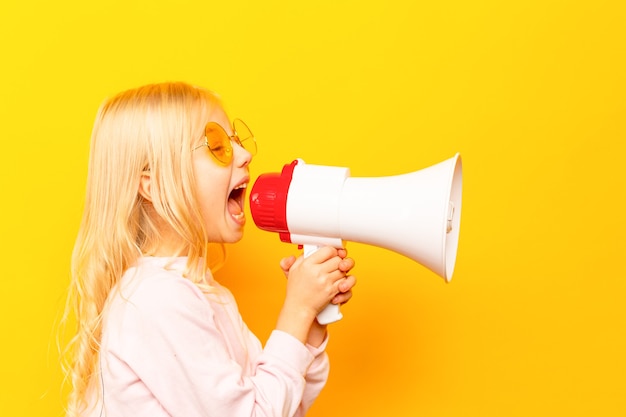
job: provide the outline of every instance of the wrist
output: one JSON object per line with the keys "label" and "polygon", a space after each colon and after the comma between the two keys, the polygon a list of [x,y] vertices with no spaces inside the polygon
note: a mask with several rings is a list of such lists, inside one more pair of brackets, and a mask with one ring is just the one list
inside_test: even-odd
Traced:
{"label": "wrist", "polygon": [[320,324],[317,320],[313,320],[309,333],[307,343],[314,347],[319,347],[323,343],[326,338],[327,332],[327,325]]}
{"label": "wrist", "polygon": [[304,344],[309,342],[309,333],[314,323],[317,323],[315,319],[315,313],[302,308],[290,308],[287,306],[283,306],[278,318],[276,326],[276,329],[290,334],[298,339]]}

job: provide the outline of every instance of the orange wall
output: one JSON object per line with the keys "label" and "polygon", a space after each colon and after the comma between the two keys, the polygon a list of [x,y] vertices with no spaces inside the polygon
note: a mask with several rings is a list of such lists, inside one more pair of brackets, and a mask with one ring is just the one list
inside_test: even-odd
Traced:
{"label": "orange wall", "polygon": [[[0,159],[3,288],[0,292],[0,330],[3,348],[0,360],[0,416],[60,416],[62,382],[54,336],[67,284],[70,253],[81,213],[90,129],[98,105],[106,95],[152,81],[185,80],[215,89],[223,96],[232,116],[244,117],[258,137],[260,150],[253,166],[253,175],[278,169],[298,156],[310,163],[351,167],[353,176],[383,176],[418,170],[462,152],[464,163],[464,208],[457,270],[450,284],[405,258],[382,249],[349,244],[359,282],[354,298],[344,309],[345,319],[331,328],[332,373],[328,385],[309,415],[314,416],[617,416],[626,414],[626,307],[626,244],[624,156],[626,127],[625,8],[622,1],[540,1],[510,2],[489,0],[434,2],[398,1],[373,2],[324,0],[315,2],[241,1],[149,1],[68,2],[4,2],[0,8],[2,75],[0,129],[3,146]],[[243,242],[229,249],[229,263],[219,276],[238,296],[244,318],[263,339],[271,331],[285,285],[276,262],[296,250],[250,224]]]}

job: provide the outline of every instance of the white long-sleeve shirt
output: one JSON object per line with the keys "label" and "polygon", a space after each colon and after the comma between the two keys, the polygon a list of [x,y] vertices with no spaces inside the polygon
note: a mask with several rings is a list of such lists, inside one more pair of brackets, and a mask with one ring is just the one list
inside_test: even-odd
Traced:
{"label": "white long-sleeve shirt", "polygon": [[227,289],[212,281],[218,290],[216,294],[205,294],[181,274],[188,259],[144,257],[124,274],[118,286],[111,292],[105,313],[100,351],[100,398],[91,416],[116,417],[203,417],[300,416],[304,415],[327,381],[329,365],[325,349],[327,340],[318,348],[303,344],[291,335],[280,331],[272,332],[264,348],[243,322],[232,294]]}

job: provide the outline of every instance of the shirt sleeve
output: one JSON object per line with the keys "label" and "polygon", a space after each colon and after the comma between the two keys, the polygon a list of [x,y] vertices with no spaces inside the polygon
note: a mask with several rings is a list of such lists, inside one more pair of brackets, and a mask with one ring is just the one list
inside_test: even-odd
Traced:
{"label": "shirt sleeve", "polygon": [[328,334],[322,344],[318,348],[307,344],[307,347],[311,353],[315,358],[308,370],[308,371],[305,377],[306,383],[302,401],[296,414],[297,417],[304,416],[320,393],[327,381],[329,373],[329,359],[325,349],[328,342]]}
{"label": "shirt sleeve", "polygon": [[141,416],[142,405],[149,404],[153,408],[156,403],[171,417],[242,416],[287,416],[302,415],[307,410],[325,382],[328,370],[326,353],[322,350],[306,346],[290,335],[276,330],[270,336],[264,349],[253,359],[252,375],[245,375],[241,365],[230,356],[228,344],[215,321],[215,316],[210,304],[196,286],[187,280],[167,278],[148,288],[139,287],[129,298],[118,297],[112,305],[107,318],[108,337],[101,353],[106,359],[102,370],[105,404],[117,409],[120,415]]}

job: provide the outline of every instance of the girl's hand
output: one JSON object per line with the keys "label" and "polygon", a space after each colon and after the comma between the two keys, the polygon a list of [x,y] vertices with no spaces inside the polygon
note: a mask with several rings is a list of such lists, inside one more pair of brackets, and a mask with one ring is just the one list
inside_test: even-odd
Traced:
{"label": "girl's hand", "polygon": [[296,257],[292,255],[291,256],[283,258],[280,262],[280,266],[286,278],[288,278],[288,274],[291,267],[295,263],[296,259]]}
{"label": "girl's hand", "polygon": [[280,261],[280,266],[288,280],[286,297],[277,325],[277,329],[285,330],[298,338],[303,342],[307,341],[314,345],[320,344],[325,335],[326,327],[318,324],[314,317],[330,302],[337,304],[345,304],[352,296],[352,289],[356,283],[356,279],[348,274],[355,264],[353,259],[347,257],[347,250],[328,247],[323,247],[306,258],[302,256],[296,258],[292,256],[284,258]]}
{"label": "girl's hand", "polygon": [[331,303],[336,304],[344,304],[348,302],[352,296],[352,289],[356,283],[356,279],[352,276],[348,274],[355,264],[354,260],[351,258],[347,258],[347,250],[343,248],[338,250],[338,254],[342,259],[339,265],[339,269],[344,272],[345,276],[344,282],[339,283],[338,288],[340,292],[331,300]]}
{"label": "girl's hand", "polygon": [[[352,295],[351,289],[356,285],[356,280],[353,276],[347,275],[354,266],[356,264],[352,258],[347,258],[347,250],[343,248],[337,250],[337,254],[342,260],[339,264],[339,269],[346,274],[345,282],[340,283],[338,288],[340,292],[331,300],[331,303],[336,304],[344,304],[349,301]],[[289,276],[289,271],[296,261],[296,257],[292,255],[281,259],[280,266],[286,278]]]}

